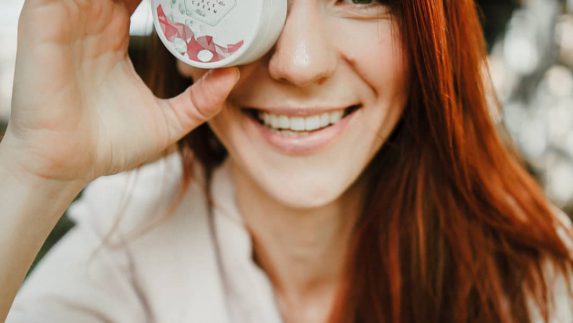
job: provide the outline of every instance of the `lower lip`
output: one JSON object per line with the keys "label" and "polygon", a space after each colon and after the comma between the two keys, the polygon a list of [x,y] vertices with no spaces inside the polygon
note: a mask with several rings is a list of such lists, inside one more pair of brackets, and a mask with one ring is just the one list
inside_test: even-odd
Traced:
{"label": "lower lip", "polygon": [[245,116],[249,121],[258,131],[270,146],[285,154],[295,155],[312,154],[324,148],[337,139],[344,131],[350,122],[359,110],[353,112],[337,122],[337,123],[326,128],[311,133],[305,136],[297,137],[287,137],[266,127],[255,120],[251,117]]}

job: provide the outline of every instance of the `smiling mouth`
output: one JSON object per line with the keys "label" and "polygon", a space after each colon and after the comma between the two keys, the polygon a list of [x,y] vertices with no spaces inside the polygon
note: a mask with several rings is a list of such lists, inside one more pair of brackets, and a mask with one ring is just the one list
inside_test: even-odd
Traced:
{"label": "smiling mouth", "polygon": [[246,107],[241,109],[243,113],[260,124],[273,131],[286,135],[301,135],[313,133],[330,127],[336,124],[362,107],[361,105],[353,105],[343,109],[321,113],[304,117],[300,116],[291,116],[276,114],[253,108]]}

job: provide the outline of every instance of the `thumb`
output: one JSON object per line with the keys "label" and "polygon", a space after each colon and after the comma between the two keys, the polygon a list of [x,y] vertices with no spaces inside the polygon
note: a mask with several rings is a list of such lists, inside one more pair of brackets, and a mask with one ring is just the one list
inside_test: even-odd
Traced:
{"label": "thumb", "polygon": [[192,130],[199,126],[220,112],[228,95],[240,78],[239,68],[233,67],[232,68],[216,69],[210,70],[184,92],[176,97],[166,100],[169,107],[168,112],[168,121],[171,135],[170,142],[175,142]]}

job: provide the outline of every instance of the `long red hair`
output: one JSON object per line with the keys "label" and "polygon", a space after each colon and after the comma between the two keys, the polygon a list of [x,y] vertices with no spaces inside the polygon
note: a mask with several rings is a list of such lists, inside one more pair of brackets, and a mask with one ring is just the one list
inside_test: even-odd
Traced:
{"label": "long red hair", "polygon": [[[550,289],[545,280],[545,270],[551,265],[564,275],[571,273],[572,255],[557,231],[564,228],[542,192],[503,140],[492,118],[492,111],[486,99],[487,91],[483,66],[486,52],[481,28],[474,0],[389,0],[400,30],[405,55],[410,67],[410,95],[403,117],[391,136],[363,173],[362,178],[369,183],[368,195],[354,230],[344,281],[330,319],[331,323],[370,322],[532,322],[530,308],[533,303],[547,321],[551,306]],[[179,148],[184,160],[184,186],[190,182],[194,160],[201,161],[207,178],[228,154],[206,124],[179,141]],[[173,58],[155,41],[153,64],[146,77],[159,96],[173,96],[190,84],[178,75]]]}

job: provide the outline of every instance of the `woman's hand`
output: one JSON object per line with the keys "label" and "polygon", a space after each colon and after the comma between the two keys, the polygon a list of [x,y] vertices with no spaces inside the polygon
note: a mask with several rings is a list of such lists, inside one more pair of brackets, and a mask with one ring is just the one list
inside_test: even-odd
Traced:
{"label": "woman's hand", "polygon": [[238,79],[238,69],[212,70],[181,95],[169,100],[161,100],[155,97],[135,72],[127,55],[130,15],[141,0],[27,0],[20,19],[18,50],[11,119],[1,148],[2,160],[27,174],[52,180],[65,181],[88,181],[97,177],[130,169],[159,157],[187,133],[217,113],[223,105],[226,97]]}
{"label": "woman's hand", "polygon": [[159,157],[172,147],[177,140],[218,112],[238,77],[237,69],[210,71],[193,86],[177,97],[169,100],[161,100],[155,97],[135,72],[127,55],[130,15],[141,0],[26,0],[20,20],[18,50],[11,118],[4,138],[0,144],[0,206],[0,285],[2,289],[0,300],[0,322],[3,322],[15,294],[40,247],[57,220],[84,185],[96,177],[129,169]]}

